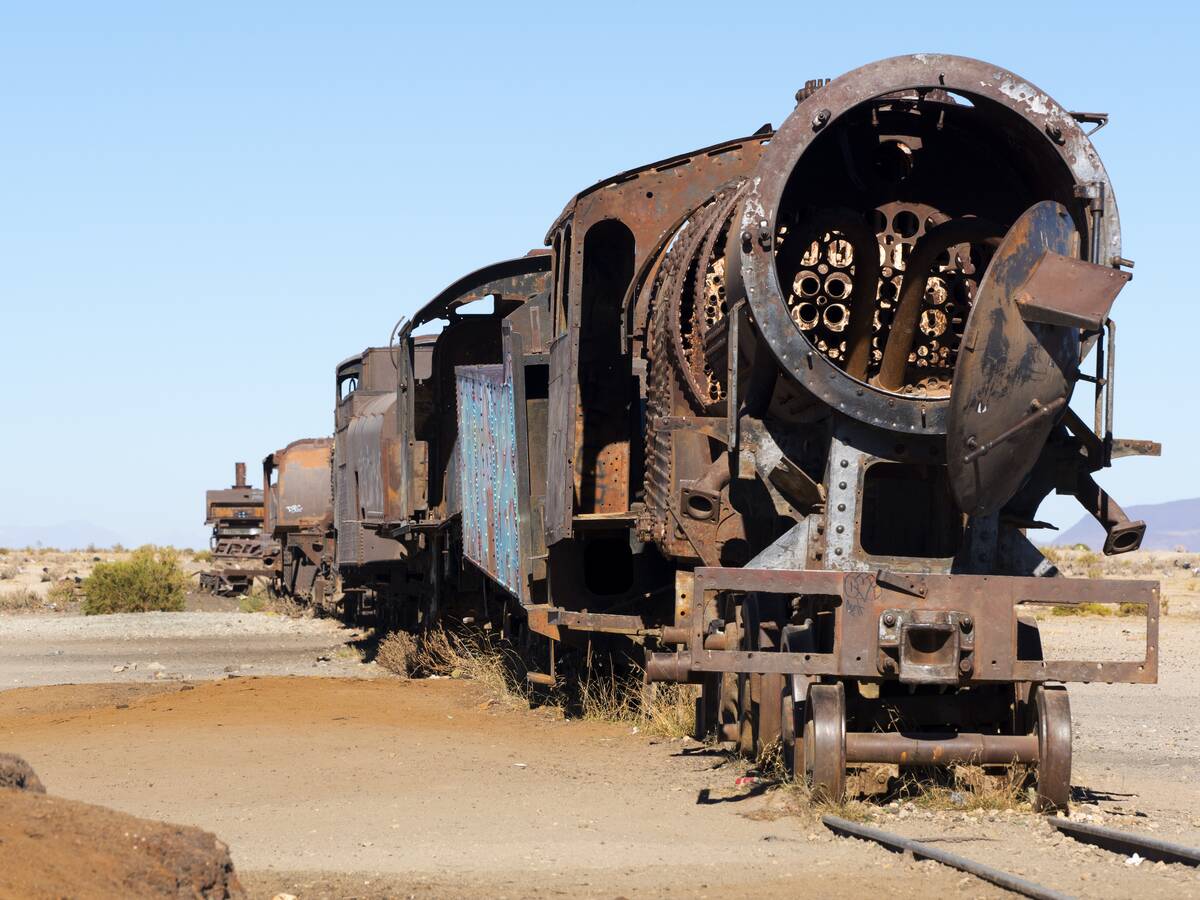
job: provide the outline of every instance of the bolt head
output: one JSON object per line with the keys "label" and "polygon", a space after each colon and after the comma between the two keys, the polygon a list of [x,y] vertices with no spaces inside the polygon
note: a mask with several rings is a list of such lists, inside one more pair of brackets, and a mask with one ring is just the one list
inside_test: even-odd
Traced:
{"label": "bolt head", "polygon": [[963,632],[970,632],[973,627],[973,619],[969,616],[965,616],[960,621],[960,627]]}
{"label": "bolt head", "polygon": [[960,660],[959,667],[960,670],[964,675],[970,672],[972,668],[972,663],[970,657],[965,657]]}
{"label": "bolt head", "polygon": [[894,613],[888,612],[883,615],[883,624],[889,628],[894,627],[897,621],[897,617]]}

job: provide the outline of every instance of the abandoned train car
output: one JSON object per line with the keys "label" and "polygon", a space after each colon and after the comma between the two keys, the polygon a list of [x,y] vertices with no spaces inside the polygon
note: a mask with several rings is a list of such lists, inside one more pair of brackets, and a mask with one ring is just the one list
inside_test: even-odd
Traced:
{"label": "abandoned train car", "polygon": [[230,595],[242,593],[249,589],[254,579],[268,573],[264,562],[265,544],[263,535],[264,515],[263,491],[247,484],[245,463],[239,461],[235,466],[235,482],[231,487],[206,491],[205,500],[205,524],[212,527],[210,541],[211,563],[200,576],[200,587],[215,594]]}
{"label": "abandoned train car", "polygon": [[337,580],[335,566],[336,533],[334,529],[331,469],[333,440],[329,438],[310,438],[294,441],[263,459],[263,486],[267,547],[264,563],[270,571],[271,590],[312,604],[319,609],[330,609],[335,601]]}
{"label": "abandoned train car", "polygon": [[[607,644],[643,649],[648,679],[701,684],[699,729],[752,751],[781,739],[789,762],[819,793],[841,797],[849,767],[870,763],[941,766],[958,761],[1035,767],[1041,805],[1062,808],[1070,796],[1071,722],[1065,682],[1154,682],[1157,677],[1158,584],[1146,581],[1065,580],[1024,535],[1049,492],[1073,495],[1107,530],[1106,554],[1136,550],[1144,532],[1092,478],[1117,457],[1158,452],[1157,444],[1113,438],[1115,329],[1109,310],[1129,278],[1114,191],[1084,127],[1098,117],[1070,112],[1018,75],[970,58],[920,54],[875,62],[831,81],[808,82],[784,124],[615,175],[577,194],[549,228],[545,249],[459,279],[394,332],[392,342],[339,366],[333,472],[336,561],[343,587],[396,625],[413,626],[447,616],[491,622],[541,650],[548,669],[532,678],[553,683],[566,648]],[[1044,659],[1032,608],[1083,603],[1132,603],[1145,612],[1145,657],[1135,661]],[[1093,387],[1090,423],[1069,405],[1080,380]],[[438,319],[446,324],[436,336],[416,334]]]}

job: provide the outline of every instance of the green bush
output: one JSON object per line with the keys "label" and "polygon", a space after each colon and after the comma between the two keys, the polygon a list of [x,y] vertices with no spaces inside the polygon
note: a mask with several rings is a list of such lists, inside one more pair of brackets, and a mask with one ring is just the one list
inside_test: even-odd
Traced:
{"label": "green bush", "polygon": [[97,564],[83,583],[84,602],[83,611],[88,615],[123,612],[162,611],[180,611],[184,609],[188,580],[178,562],[178,553],[172,548],[161,548],[147,545],[134,550],[128,560]]}

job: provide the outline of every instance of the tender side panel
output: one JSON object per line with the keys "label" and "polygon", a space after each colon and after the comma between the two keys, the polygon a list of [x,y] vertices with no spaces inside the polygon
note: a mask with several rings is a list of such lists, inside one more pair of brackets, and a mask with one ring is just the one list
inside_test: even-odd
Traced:
{"label": "tender side panel", "polygon": [[518,520],[516,435],[512,378],[504,365],[456,367],[459,468],[462,511],[462,535],[464,555],[518,598],[526,599],[527,588],[522,577]]}

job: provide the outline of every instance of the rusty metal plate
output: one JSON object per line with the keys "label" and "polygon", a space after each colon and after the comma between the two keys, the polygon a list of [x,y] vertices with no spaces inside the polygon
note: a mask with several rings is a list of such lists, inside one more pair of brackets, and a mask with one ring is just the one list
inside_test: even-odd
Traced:
{"label": "rusty metal plate", "polygon": [[1132,276],[1123,271],[1055,253],[1045,253],[1038,262],[1017,297],[1018,307],[1026,321],[1098,331],[1102,328],[1116,297]]}
{"label": "rusty metal plate", "polygon": [[513,388],[510,374],[503,365],[456,366],[458,413],[458,448],[461,482],[463,555],[520,599],[527,599],[528,591],[522,576],[518,522],[517,457]]}
{"label": "rusty metal plate", "polygon": [[954,377],[947,422],[947,452],[951,491],[960,509],[971,515],[987,515],[999,509],[1012,497],[1028,475],[1054,423],[1068,402],[1079,357],[1079,335],[1077,329],[1024,321],[1016,298],[1045,253],[1070,255],[1077,244],[1077,233],[1067,209],[1054,201],[1043,201],[1029,208],[1008,231],[986,271],[966,325]]}

